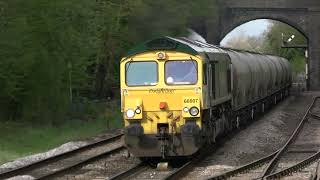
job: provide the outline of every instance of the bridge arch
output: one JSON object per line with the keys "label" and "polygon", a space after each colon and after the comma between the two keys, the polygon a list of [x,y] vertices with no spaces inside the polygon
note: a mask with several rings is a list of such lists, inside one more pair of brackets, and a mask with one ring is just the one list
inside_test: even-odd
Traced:
{"label": "bridge arch", "polygon": [[307,25],[305,21],[303,20],[304,16],[304,13],[295,12],[296,14],[291,16],[286,13],[284,13],[280,12],[280,13],[267,11],[267,12],[259,10],[260,11],[250,11],[236,10],[232,10],[232,14],[229,14],[225,17],[224,21],[221,25],[221,31],[220,36],[218,41],[220,41],[228,34],[237,27],[248,22],[261,19],[268,19],[282,22],[296,29],[308,39],[307,29]]}
{"label": "bridge arch", "polygon": [[235,29],[240,26],[252,21],[258,20],[262,20],[264,19],[278,21],[288,25],[294,28],[298,31],[308,40],[308,37],[304,29],[300,27],[299,26],[299,25],[295,23],[291,22],[287,21],[289,20],[284,19],[265,17],[258,17],[260,18],[249,19],[232,24],[234,25],[228,27],[221,32],[221,41],[224,38]]}

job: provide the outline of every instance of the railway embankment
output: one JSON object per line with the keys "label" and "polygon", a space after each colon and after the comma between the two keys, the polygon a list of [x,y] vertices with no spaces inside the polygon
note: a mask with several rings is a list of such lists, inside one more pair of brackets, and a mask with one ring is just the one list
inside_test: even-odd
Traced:
{"label": "railway embankment", "polygon": [[47,152],[33,155],[18,159],[12,162],[7,163],[0,166],[0,179],[5,178],[13,177],[25,179],[34,178],[39,179],[48,177],[55,174],[59,171],[64,172],[68,170],[68,167],[72,167],[78,165],[76,164],[85,163],[93,159],[97,156],[101,156],[105,155],[109,153],[108,151],[113,152],[119,151],[125,148],[121,145],[123,144],[121,140],[122,134],[123,134],[121,129],[117,129],[104,134],[99,136],[97,136],[80,141],[70,142],[62,145]]}

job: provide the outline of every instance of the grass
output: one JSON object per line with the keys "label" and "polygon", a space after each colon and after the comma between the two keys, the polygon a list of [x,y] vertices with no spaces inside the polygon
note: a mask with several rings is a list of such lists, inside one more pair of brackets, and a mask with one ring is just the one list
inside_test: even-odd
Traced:
{"label": "grass", "polygon": [[119,111],[118,106],[113,106],[107,105],[104,111],[99,113],[93,120],[72,120],[66,121],[59,126],[55,127],[48,125],[37,125],[29,123],[9,122],[0,122],[0,165],[9,161],[25,156],[46,151],[62,144],[73,140],[77,140],[93,136],[100,134],[105,131],[109,128],[121,128],[121,115]]}

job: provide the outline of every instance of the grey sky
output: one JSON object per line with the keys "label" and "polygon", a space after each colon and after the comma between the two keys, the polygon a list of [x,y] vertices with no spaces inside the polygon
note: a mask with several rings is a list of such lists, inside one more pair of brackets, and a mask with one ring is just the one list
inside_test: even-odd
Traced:
{"label": "grey sky", "polygon": [[229,40],[235,37],[240,36],[244,36],[242,35],[249,36],[258,36],[262,34],[266,29],[267,31],[268,26],[270,23],[268,20],[264,19],[259,19],[261,20],[257,20],[251,21],[240,26],[235,29],[231,32],[222,40],[220,44],[223,46]]}

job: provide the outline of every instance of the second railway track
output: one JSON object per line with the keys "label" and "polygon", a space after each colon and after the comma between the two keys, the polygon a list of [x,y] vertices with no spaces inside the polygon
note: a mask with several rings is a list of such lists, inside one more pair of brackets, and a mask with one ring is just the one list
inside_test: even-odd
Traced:
{"label": "second railway track", "polygon": [[73,150],[60,154],[32,163],[24,166],[13,169],[8,170],[0,173],[0,179],[4,179],[13,177],[18,176],[27,175],[32,177],[35,179],[48,179],[67,172],[73,168],[79,167],[103,157],[116,153],[125,149],[125,148],[121,142],[122,133],[118,133],[116,134],[102,139],[74,150]]}

